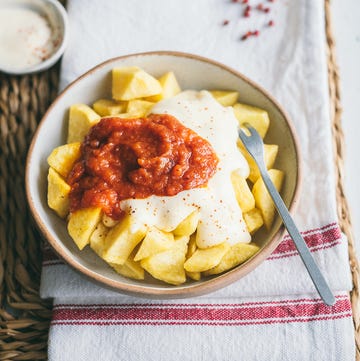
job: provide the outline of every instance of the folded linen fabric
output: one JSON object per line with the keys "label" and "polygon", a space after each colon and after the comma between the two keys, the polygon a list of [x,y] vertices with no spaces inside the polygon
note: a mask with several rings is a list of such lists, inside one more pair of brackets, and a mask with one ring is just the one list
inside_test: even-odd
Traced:
{"label": "folded linen fabric", "polygon": [[[152,301],[122,295],[93,284],[76,273],[53,255],[49,248],[45,249],[41,288],[42,297],[53,297],[55,303],[49,342],[49,360],[56,360],[117,360],[121,359],[134,360],[233,360],[237,359],[258,360],[269,358],[277,360],[354,360],[354,343],[350,304],[347,293],[351,288],[346,239],[341,233],[337,224],[333,158],[326,63],[323,3],[297,0],[290,3],[283,1],[265,3],[271,11],[265,12],[252,5],[252,16],[246,18],[241,15],[246,5],[226,0],[168,1],[164,0],[100,1],[68,0],[68,7],[71,29],[71,40],[63,59],[61,73],[61,88],[98,63],[112,57],[151,50],[178,50],[206,56],[232,67],[256,81],[271,92],[290,114],[300,138],[304,169],[304,179],[301,198],[295,219],[316,260],[336,295],[337,301],[334,307],[324,306],[319,299],[291,240],[286,236],[274,253],[253,272],[234,284],[211,294],[181,301]],[[240,37],[250,29],[260,29],[259,37],[253,36],[244,41]],[[271,20],[276,26],[269,26]]]}

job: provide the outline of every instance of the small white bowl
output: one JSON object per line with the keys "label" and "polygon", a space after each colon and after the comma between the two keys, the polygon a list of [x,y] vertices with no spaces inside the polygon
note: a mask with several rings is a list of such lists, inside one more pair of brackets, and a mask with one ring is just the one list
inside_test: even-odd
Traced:
{"label": "small white bowl", "polygon": [[29,67],[25,67],[20,69],[9,66],[0,65],[0,71],[8,74],[21,75],[43,71],[49,68],[57,62],[64,52],[68,39],[68,19],[66,11],[59,1],[55,0],[0,0],[0,10],[6,8],[18,8],[29,9],[45,17],[54,33],[54,37],[60,39],[53,53],[48,58],[37,64]]}
{"label": "small white bowl", "polygon": [[66,262],[93,281],[118,291],[145,297],[170,298],[187,297],[203,294],[225,286],[235,281],[254,269],[271,254],[281,240],[284,230],[278,216],[269,232],[261,231],[256,233],[254,240],[262,249],[248,261],[223,274],[208,278],[204,278],[197,282],[189,281],[179,286],[174,286],[152,279],[140,281],[122,277],[113,270],[88,247],[80,252],[67,232],[66,222],[58,217],[47,205],[47,157],[54,148],[66,142],[67,124],[69,107],[75,103],[91,104],[99,98],[111,98],[111,68],[122,66],[139,66],[157,78],[167,71],[174,71],[182,89],[229,89],[239,91],[241,101],[267,110],[271,120],[270,128],[265,139],[266,143],[279,145],[279,152],[275,167],[285,172],[285,181],[281,194],[290,211],[294,212],[299,194],[301,174],[301,166],[299,148],[294,128],[285,112],[272,96],[241,74],[215,61],[194,55],[176,52],[162,52],[158,51],[119,57],[109,60],[95,67],[69,85],[57,98],[45,114],[32,141],[27,158],[25,181],[28,201],[34,218],[43,234],[54,249]]}

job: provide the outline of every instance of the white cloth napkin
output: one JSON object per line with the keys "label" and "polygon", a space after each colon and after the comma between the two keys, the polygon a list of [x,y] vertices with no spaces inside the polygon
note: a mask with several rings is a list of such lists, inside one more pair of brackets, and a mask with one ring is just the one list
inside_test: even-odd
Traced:
{"label": "white cloth napkin", "polygon": [[[304,163],[304,182],[296,221],[326,278],[337,297],[336,306],[328,307],[321,303],[291,241],[286,237],[274,253],[252,273],[230,286],[209,295],[180,301],[154,301],[125,296],[97,286],[86,280],[53,256],[49,249],[45,249],[41,288],[41,296],[54,298],[54,310],[49,339],[49,360],[196,360],[353,360],[355,347],[350,303],[347,293],[351,288],[346,239],[341,233],[337,224],[332,143],[328,92],[323,3],[306,0],[262,2],[263,6],[271,8],[269,13],[256,9],[257,2],[248,1],[252,8],[250,18],[242,16],[247,5],[226,0],[161,0],[141,1],[109,0],[103,1],[67,0],[71,29],[71,40],[62,62],[61,81],[62,88],[88,69],[109,58],[130,53],[154,50],[178,50],[206,56],[231,66],[259,83],[271,92],[290,114],[299,135]],[[244,41],[239,40],[247,30],[260,30],[260,37],[251,37]],[[267,26],[270,20],[274,20],[275,26]],[[229,20],[229,25],[222,25],[224,20]]]}

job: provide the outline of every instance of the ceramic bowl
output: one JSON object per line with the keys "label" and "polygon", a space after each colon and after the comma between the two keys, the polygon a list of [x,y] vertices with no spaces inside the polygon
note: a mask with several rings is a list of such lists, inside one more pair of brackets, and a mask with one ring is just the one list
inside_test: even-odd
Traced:
{"label": "ceramic bowl", "polygon": [[10,65],[6,66],[4,65],[0,66],[0,71],[2,71],[9,74],[20,75],[39,72],[47,69],[56,63],[63,54],[67,44],[68,38],[68,18],[65,10],[61,3],[57,0],[0,0],[0,9],[13,8],[19,9],[18,8],[30,10],[40,15],[46,19],[52,31],[52,41],[56,42],[53,53],[38,64],[29,67],[19,68],[15,68]]}
{"label": "ceramic bowl", "polygon": [[174,71],[182,89],[228,89],[237,90],[241,96],[240,101],[268,110],[271,123],[265,142],[279,144],[279,153],[276,163],[276,168],[283,170],[286,176],[281,194],[290,211],[294,212],[299,193],[301,172],[299,148],[294,129],[288,116],[272,96],[250,80],[238,72],[212,60],[189,54],[173,52],[151,52],[124,56],[108,60],[92,69],[73,82],[57,97],[44,116],[33,138],[28,154],[26,172],[26,188],[29,205],[34,218],[43,235],[61,258],[76,270],[96,282],[121,292],[146,297],[171,298],[188,297],[207,293],[228,285],[255,269],[279,245],[284,229],[278,216],[269,232],[261,231],[257,232],[254,240],[261,248],[259,252],[245,263],[223,274],[203,279],[199,281],[189,281],[179,286],[169,285],[151,278],[143,281],[128,279],[116,273],[88,247],[80,252],[67,232],[66,223],[57,216],[47,205],[47,157],[54,148],[65,143],[69,107],[75,103],[85,103],[91,105],[97,98],[111,98],[111,71],[113,67],[134,65],[142,68],[156,77],[170,70]]}

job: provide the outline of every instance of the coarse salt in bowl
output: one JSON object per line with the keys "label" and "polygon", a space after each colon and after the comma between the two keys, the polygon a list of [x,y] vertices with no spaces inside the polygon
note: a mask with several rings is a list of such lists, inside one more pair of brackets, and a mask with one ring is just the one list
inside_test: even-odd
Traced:
{"label": "coarse salt in bowl", "polygon": [[38,72],[46,69],[53,65],[61,56],[64,52],[67,41],[67,15],[65,10],[61,4],[55,0],[0,0],[0,71],[10,74],[18,75]]}

